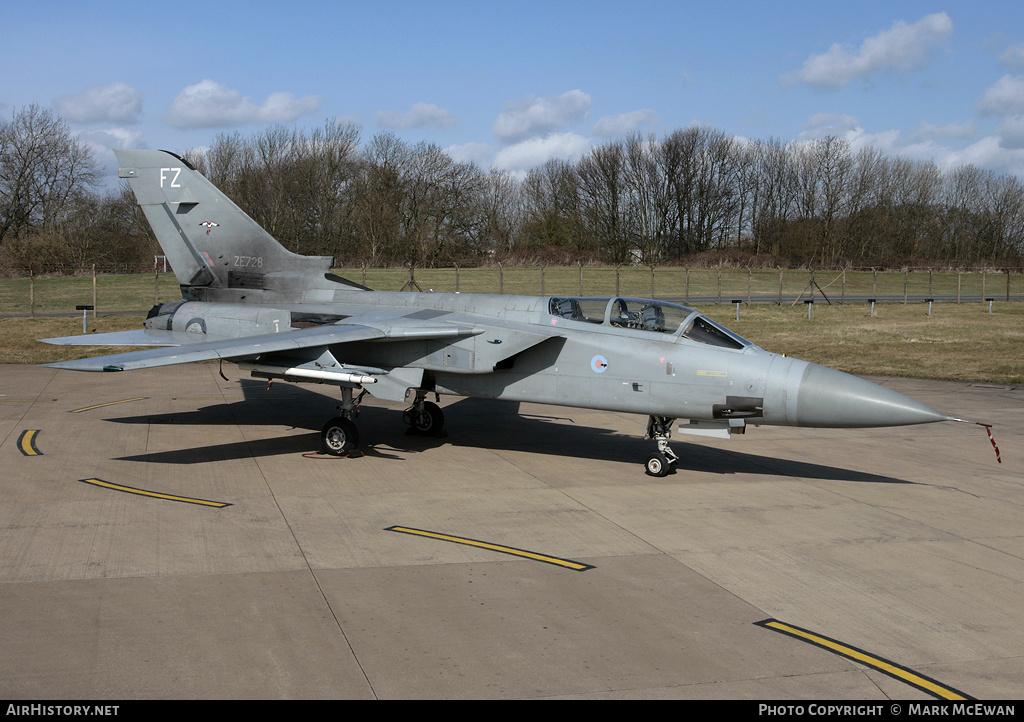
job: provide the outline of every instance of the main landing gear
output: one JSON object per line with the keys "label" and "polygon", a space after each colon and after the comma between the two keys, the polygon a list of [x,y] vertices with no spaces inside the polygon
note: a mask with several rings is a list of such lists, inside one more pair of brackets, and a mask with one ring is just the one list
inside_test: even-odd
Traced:
{"label": "main landing gear", "polygon": [[[358,396],[353,397],[353,388],[342,387],[342,403],[339,407],[341,415],[328,421],[321,431],[322,449],[323,453],[338,456],[350,455],[357,449],[359,440],[358,430],[353,420],[358,414],[359,403],[366,391],[362,391]],[[407,433],[435,437],[443,437],[444,415],[438,404],[425,400],[427,390],[417,390],[413,405],[403,412],[403,419],[410,428]]]}
{"label": "main landing gear", "polygon": [[338,407],[341,412],[341,416],[333,418],[326,423],[321,432],[322,449],[324,453],[336,456],[347,456],[357,449],[359,440],[358,431],[353,420],[358,414],[359,403],[366,392],[362,391],[357,397],[353,398],[353,388],[347,387],[341,387],[342,395],[342,404]]}
{"label": "main landing gear", "polygon": [[443,435],[444,415],[437,403],[425,401],[426,391],[422,390],[417,390],[413,406],[403,412],[403,421],[409,426],[408,433],[418,435],[439,437]]}
{"label": "main landing gear", "polygon": [[645,438],[651,438],[657,442],[658,452],[649,456],[645,464],[646,473],[651,476],[658,477],[663,477],[671,473],[675,473],[679,458],[673,451],[669,445],[672,426],[675,422],[675,418],[655,416],[651,415],[649,419]]}

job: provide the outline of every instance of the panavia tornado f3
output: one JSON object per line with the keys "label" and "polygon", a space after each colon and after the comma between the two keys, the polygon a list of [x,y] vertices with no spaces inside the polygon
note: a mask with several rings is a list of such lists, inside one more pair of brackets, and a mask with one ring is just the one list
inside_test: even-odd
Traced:
{"label": "panavia tornado f3", "polygon": [[340,416],[328,420],[321,433],[325,453],[347,455],[359,447],[355,415],[364,394],[390,401],[411,403],[403,418],[413,432],[433,435],[444,427],[442,410],[426,397],[441,394],[552,404],[648,415],[647,435],[657,446],[646,462],[646,473],[661,477],[673,471],[679,459],[668,443],[677,418],[683,433],[722,437],[762,424],[813,427],[878,427],[958,420],[890,389],[835,370],[763,350],[691,308],[645,298],[543,297],[446,293],[377,292],[331,273],[333,258],[296,255],[286,249],[182,158],[162,150],[118,150],[119,176],[128,181],[180,283],[182,300],[153,307],[140,330],[51,339],[56,344],[153,346],[157,348],[48,365],[78,371],[120,371],[215,359],[234,362],[255,377],[340,386]]}

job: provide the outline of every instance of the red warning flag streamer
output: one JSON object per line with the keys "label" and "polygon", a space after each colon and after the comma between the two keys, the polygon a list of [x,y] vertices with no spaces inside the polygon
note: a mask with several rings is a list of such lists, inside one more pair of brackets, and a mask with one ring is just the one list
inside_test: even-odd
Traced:
{"label": "red warning flag streamer", "polygon": [[1001,459],[999,450],[991,430],[992,425],[980,422],[974,422],[978,425],[984,427],[988,435],[988,437],[995,451],[998,463],[1001,463]]}

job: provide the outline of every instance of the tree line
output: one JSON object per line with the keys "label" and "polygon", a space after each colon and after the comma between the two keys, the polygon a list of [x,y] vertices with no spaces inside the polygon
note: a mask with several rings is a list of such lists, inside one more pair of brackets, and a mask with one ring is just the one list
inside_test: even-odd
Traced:
{"label": "tree line", "polygon": [[[1019,179],[968,165],[942,172],[934,163],[891,157],[869,146],[855,151],[845,139],[831,137],[800,143],[775,140],[740,140],[708,127],[681,128],[662,137],[636,134],[597,146],[577,161],[552,160],[522,176],[455,160],[436,143],[409,143],[386,131],[362,143],[359,126],[330,121],[312,130],[273,126],[246,137],[239,132],[218,134],[209,148],[189,150],[182,155],[289,249],[302,254],[331,255],[348,264],[436,266],[505,262],[642,264],[735,262],[776,266],[902,265],[908,263],[1018,265],[1024,248],[1024,186]],[[38,273],[88,265],[143,267],[159,252],[128,188],[100,194],[98,167],[90,149],[50,112],[33,104],[0,125],[0,264]]]}

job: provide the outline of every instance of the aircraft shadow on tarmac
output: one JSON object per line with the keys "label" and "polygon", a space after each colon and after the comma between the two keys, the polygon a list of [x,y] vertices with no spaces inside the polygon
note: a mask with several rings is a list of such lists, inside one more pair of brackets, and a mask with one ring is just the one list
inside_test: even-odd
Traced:
{"label": "aircraft shadow on tarmac", "polygon": [[[637,437],[624,436],[613,430],[581,425],[566,417],[518,414],[518,403],[468,398],[444,406],[449,434],[440,438],[407,435],[399,409],[364,406],[357,422],[363,442],[360,450],[366,455],[401,460],[401,456],[388,452],[415,453],[443,445],[466,446],[506,451],[527,451],[568,458],[586,458],[612,462],[643,462],[653,447],[653,442],[642,440],[642,419],[637,422]],[[328,396],[290,386],[286,396],[266,394],[266,384],[241,380],[246,401],[217,404],[190,411],[105,419],[113,423],[147,424],[286,426],[318,432],[314,434],[291,434],[269,438],[118,457],[122,461],[173,464],[195,464],[260,457],[313,452],[319,448],[319,428],[333,413],[334,401]],[[673,443],[680,455],[679,473],[737,474],[742,473],[869,483],[914,483],[901,479],[867,472],[689,443],[678,439]],[[562,413],[587,413],[572,409]]]}

